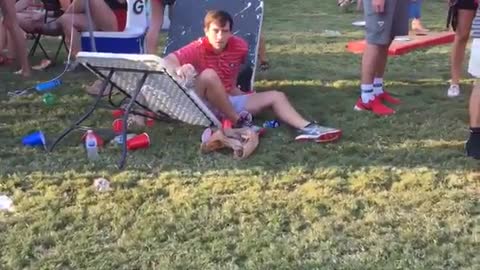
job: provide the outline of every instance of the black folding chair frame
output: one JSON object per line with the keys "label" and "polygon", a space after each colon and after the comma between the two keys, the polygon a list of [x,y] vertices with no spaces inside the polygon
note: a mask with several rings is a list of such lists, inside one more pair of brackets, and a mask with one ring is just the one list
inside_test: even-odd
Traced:
{"label": "black folding chair frame", "polygon": [[[167,74],[175,83],[179,87],[210,121],[212,126],[214,126],[214,122],[187,93],[187,90],[176,81],[165,70],[161,71],[140,71],[136,69],[105,67],[96,67],[86,63],[86,67],[99,77],[106,81],[99,94],[95,99],[87,111],[62,132],[57,139],[53,142],[49,148],[49,151],[52,152],[58,143],[64,139],[69,134],[76,129],[83,128],[81,124],[90,117],[99,106],[101,100],[104,95],[105,91],[108,91],[109,102],[112,106],[112,108],[119,108],[125,100],[129,99],[123,116],[123,126],[121,135],[123,140],[121,157],[118,163],[118,168],[123,169],[126,163],[127,153],[127,145],[126,143],[128,123],[128,116],[131,114],[135,114],[150,117],[160,121],[169,122],[178,122],[178,120],[173,119],[163,112],[159,111],[154,112],[147,106],[136,100],[137,99],[148,77],[153,74]],[[130,94],[111,80],[115,72],[129,72],[142,73],[141,79],[137,83],[135,89],[132,94]],[[119,104],[115,104],[112,99],[114,89],[116,89],[126,96]],[[154,114],[154,116],[139,112],[132,111],[134,104],[146,111]],[[101,71],[108,71],[108,75],[105,76]]]}

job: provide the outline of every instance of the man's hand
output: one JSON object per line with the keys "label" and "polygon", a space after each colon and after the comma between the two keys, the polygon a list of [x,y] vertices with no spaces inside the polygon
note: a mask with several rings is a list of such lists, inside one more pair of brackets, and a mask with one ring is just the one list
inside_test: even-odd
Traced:
{"label": "man's hand", "polygon": [[384,11],[385,4],[385,0],[372,0],[372,2],[373,10],[377,13],[383,13]]}
{"label": "man's hand", "polygon": [[179,67],[176,71],[177,76],[182,80],[192,80],[196,75],[196,71],[192,64],[186,64],[184,65]]}

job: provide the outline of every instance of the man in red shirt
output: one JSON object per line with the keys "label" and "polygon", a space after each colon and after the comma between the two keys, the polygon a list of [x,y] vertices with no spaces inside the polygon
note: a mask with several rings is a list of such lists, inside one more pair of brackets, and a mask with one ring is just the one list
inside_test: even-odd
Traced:
{"label": "man in red shirt", "polygon": [[171,74],[176,74],[180,79],[184,79],[196,73],[195,86],[198,95],[204,99],[221,116],[230,119],[237,127],[246,126],[251,126],[251,115],[257,114],[266,109],[271,108],[280,120],[297,129],[299,133],[295,140],[310,140],[318,142],[330,142],[339,139],[341,135],[341,130],[322,126],[304,119],[292,106],[284,93],[277,91],[268,91],[257,93],[246,94],[237,88],[236,81],[242,65],[247,59],[248,45],[244,40],[232,34],[233,21],[231,16],[226,11],[209,11],[206,16],[204,22],[205,37],[199,39],[172,53],[165,57],[167,68]]}

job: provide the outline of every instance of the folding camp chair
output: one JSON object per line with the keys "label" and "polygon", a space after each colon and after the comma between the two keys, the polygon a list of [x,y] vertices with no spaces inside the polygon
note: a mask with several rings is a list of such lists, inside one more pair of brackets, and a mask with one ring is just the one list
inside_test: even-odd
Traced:
{"label": "folding camp chair", "polygon": [[[126,54],[79,52],[77,56],[77,61],[82,64],[93,73],[106,81],[128,98],[128,102],[123,118],[122,141],[126,142],[127,123],[128,115],[137,107],[154,114],[157,119],[179,121],[194,125],[198,125],[207,127],[212,126],[220,127],[221,123],[215,115],[196,94],[193,89],[179,83],[167,72],[162,58],[154,55]],[[77,128],[97,109],[102,96],[110,88],[105,86],[86,113],[65,130],[51,146],[51,152],[59,142],[72,131]],[[126,143],[123,142],[122,155],[118,165],[122,169],[125,164],[127,152]]]}
{"label": "folding camp chair", "polygon": [[[52,60],[52,59],[47,52],[41,42],[41,38],[44,36],[60,36],[60,42],[56,50],[55,55],[52,62],[56,62],[57,58],[63,46],[68,53],[68,48],[65,42],[65,37],[62,29],[47,30],[42,28],[40,29],[36,29],[32,34],[34,38],[34,42],[29,52],[29,56],[33,56],[38,48],[42,51],[44,55],[48,60]],[[44,24],[47,24],[59,18],[63,13],[60,2],[57,0],[41,0],[43,5],[44,15]]]}
{"label": "folding camp chair", "polygon": [[89,32],[83,32],[81,35],[81,41],[82,51],[93,52],[92,43],[92,38],[95,45],[96,52],[113,53],[123,53],[140,54],[144,53],[144,40],[148,24],[147,19],[147,9],[146,0],[127,0],[127,19],[124,31],[116,32],[93,31],[93,38]]}
{"label": "folding camp chair", "polygon": [[177,0],[172,7],[172,19],[164,52],[164,56],[176,50],[177,50],[204,35],[203,22],[206,13],[210,10],[223,10],[229,13],[233,18],[234,23],[233,28],[234,34],[244,39],[249,45],[249,51],[248,58],[237,81],[238,86],[244,91],[251,91],[253,86],[258,55],[259,40],[263,17],[263,0],[237,0],[233,1],[217,0]]}

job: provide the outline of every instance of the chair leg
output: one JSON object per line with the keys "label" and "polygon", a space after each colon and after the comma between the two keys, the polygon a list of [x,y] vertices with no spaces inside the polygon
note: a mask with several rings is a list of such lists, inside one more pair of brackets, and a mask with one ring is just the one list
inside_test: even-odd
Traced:
{"label": "chair leg", "polygon": [[126,139],[127,141],[128,116],[137,98],[140,93],[143,86],[149,74],[147,71],[138,82],[135,91],[126,108],[125,107],[125,112],[123,118],[122,140],[123,144],[122,145],[122,155],[120,160],[118,164],[119,169],[123,169],[125,165],[127,153],[127,148]]}
{"label": "chair leg", "polygon": [[35,36],[34,44],[32,46],[29,53],[29,56],[33,56],[35,53],[39,43],[40,42],[41,34],[34,34]]}
{"label": "chair leg", "polygon": [[46,58],[49,60],[51,60],[51,59],[48,54],[44,47],[43,46],[39,40],[38,46],[41,50]]}
{"label": "chair leg", "polygon": [[[60,43],[56,51],[53,62],[56,62],[58,58],[58,56],[61,50],[65,43],[65,37],[66,36],[62,35]],[[68,48],[67,51],[68,53]],[[65,46],[66,48],[66,45]]]}
{"label": "chair leg", "polygon": [[[49,149],[49,152],[52,152],[57,144],[70,133],[75,129],[83,122],[94,112],[103,96],[103,95],[107,88],[106,84],[102,89],[92,105],[89,110],[76,121],[59,136],[52,144]],[[114,71],[115,70],[111,69],[108,75],[108,79],[110,80],[113,75]]]}
{"label": "chair leg", "polygon": [[70,51],[68,46],[65,40],[65,36],[63,34],[62,38],[62,42],[65,49],[67,53]]}

